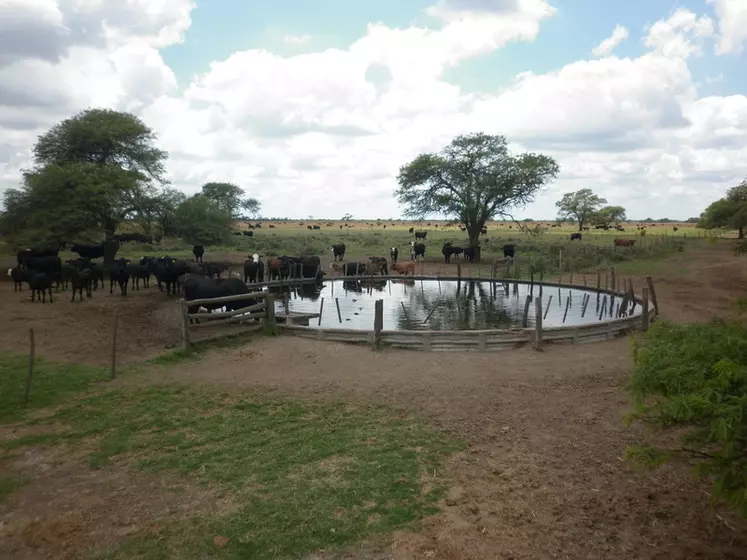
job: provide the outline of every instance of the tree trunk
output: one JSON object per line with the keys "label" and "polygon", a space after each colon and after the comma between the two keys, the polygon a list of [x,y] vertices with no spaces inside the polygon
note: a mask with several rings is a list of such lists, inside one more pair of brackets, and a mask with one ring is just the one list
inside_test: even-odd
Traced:
{"label": "tree trunk", "polygon": [[475,262],[479,263],[480,261],[481,254],[479,243],[479,237],[482,227],[477,227],[474,229],[468,228],[469,240],[470,247],[475,249]]}
{"label": "tree trunk", "polygon": [[583,229],[583,223],[580,219],[579,222],[578,230],[580,233]]}
{"label": "tree trunk", "polygon": [[738,239],[743,239],[744,237],[744,226],[742,225],[739,226],[738,235]]}

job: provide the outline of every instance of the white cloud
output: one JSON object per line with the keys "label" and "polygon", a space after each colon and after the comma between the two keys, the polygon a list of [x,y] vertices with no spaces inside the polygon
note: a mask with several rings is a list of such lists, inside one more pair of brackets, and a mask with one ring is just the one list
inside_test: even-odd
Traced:
{"label": "white cloud", "polygon": [[610,37],[606,38],[597,45],[591,51],[593,55],[598,57],[610,55],[616,47],[629,37],[629,32],[626,27],[617,25],[614,29]]}
{"label": "white cloud", "polygon": [[301,45],[307,43],[311,39],[311,35],[284,35],[284,42],[292,44]]}
{"label": "white cloud", "polygon": [[[172,183],[186,192],[195,192],[204,181],[226,180],[242,185],[261,199],[268,215],[338,217],[347,212],[363,217],[399,215],[392,193],[398,168],[422,151],[439,149],[457,134],[478,130],[507,135],[516,149],[531,149],[552,154],[561,164],[561,178],[526,213],[551,218],[559,193],[590,186],[612,202],[626,205],[630,216],[690,216],[747,174],[747,96],[700,97],[689,68],[690,58],[701,52],[706,41],[713,40],[713,21],[682,9],[648,27],[644,38],[645,53],[636,58],[603,57],[595,60],[577,61],[546,74],[522,73],[506,88],[493,94],[471,94],[443,79],[444,70],[510,43],[535,40],[543,20],[553,16],[554,10],[545,0],[441,0],[428,13],[440,22],[436,28],[395,29],[382,24],[370,24],[365,35],[345,48],[285,57],[261,49],[233,53],[215,62],[180,91],[173,73],[157,49],[182,41],[190,21],[191,0],[125,1],[116,6],[102,0],[0,0],[12,8],[10,20],[26,28],[30,38],[47,38],[14,45],[14,50],[0,49],[0,189],[15,185],[36,136],[56,122],[88,106],[109,106],[138,113],[158,133],[161,145],[172,154],[168,166]],[[599,56],[613,51],[617,28]],[[367,80],[374,68],[384,79]]]}
{"label": "white cloud", "polygon": [[741,52],[743,43],[747,41],[747,3],[743,0],[707,0],[708,4],[713,4],[718,18],[719,35],[720,35],[717,47],[717,53],[722,54],[737,53]]}

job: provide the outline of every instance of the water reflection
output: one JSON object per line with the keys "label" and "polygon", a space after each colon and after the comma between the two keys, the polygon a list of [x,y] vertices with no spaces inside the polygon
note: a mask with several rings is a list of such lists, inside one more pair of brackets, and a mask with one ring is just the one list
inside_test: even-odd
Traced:
{"label": "water reflection", "polygon": [[[541,297],[544,317],[542,322],[546,327],[590,324],[617,316],[622,302],[620,296],[612,299],[601,296],[596,304],[597,294],[579,289],[522,284],[498,283],[493,285],[488,281],[390,280],[362,279],[361,280],[327,281],[322,284],[306,284],[299,286],[271,287],[272,293],[287,294],[289,311],[294,312],[319,313],[321,305],[320,299],[325,298],[321,326],[325,328],[347,328],[371,330],[373,324],[374,302],[378,299],[384,299],[384,330],[462,330],[519,328],[523,326],[532,327],[535,321],[534,297]],[[283,302],[276,304],[280,313],[283,309]],[[640,307],[634,311],[640,314]],[[310,323],[316,327],[316,320]]]}

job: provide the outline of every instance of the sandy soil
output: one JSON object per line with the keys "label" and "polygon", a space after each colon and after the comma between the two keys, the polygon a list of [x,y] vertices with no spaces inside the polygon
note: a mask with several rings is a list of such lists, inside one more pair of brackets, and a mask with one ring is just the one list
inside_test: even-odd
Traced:
{"label": "sandy soil", "polygon": [[[697,481],[685,466],[669,466],[656,472],[636,470],[622,460],[627,446],[644,437],[642,427],[626,427],[621,420],[631,405],[622,387],[630,375],[629,342],[625,339],[580,346],[551,346],[541,353],[528,349],[491,354],[441,354],[386,350],[374,355],[367,348],[295,338],[261,338],[242,348],[216,353],[203,362],[182,366],[177,371],[153,373],[153,379],[226,386],[250,390],[274,390],[306,398],[334,396],[382,402],[423,411],[435,425],[467,440],[469,448],[451,458],[446,468],[452,486],[441,513],[429,520],[422,532],[395,534],[384,551],[356,550],[353,557],[412,558],[536,559],[541,558],[638,559],[747,558],[747,525],[728,510],[708,505],[709,484]],[[116,296],[94,296],[93,302],[30,305],[5,285],[1,286],[3,307],[0,317],[0,345],[7,348],[26,343],[26,325],[37,329],[41,356],[105,364],[109,352],[101,346],[109,335],[114,308],[120,307],[122,348],[137,347],[136,360],[158,353],[179,341],[175,302],[156,292],[133,293],[126,303]],[[164,516],[162,503],[150,505],[148,484],[161,484],[150,480],[119,503],[112,497],[133,472],[72,473],[65,458],[43,462],[54,476],[40,475],[13,495],[13,511],[0,509],[0,524],[10,527],[9,515],[41,523],[66,515],[72,505],[64,499],[48,501],[73,477],[77,494],[90,492],[106,501],[111,515],[92,522],[77,520],[75,542],[92,544],[117,540],[120,513],[138,503],[141,518],[155,521]],[[734,304],[747,289],[747,259],[734,257],[725,246],[687,251],[654,268],[653,274],[662,317],[676,321],[696,321],[733,314]],[[16,524],[14,544],[30,558],[43,557],[48,547],[33,547],[17,535],[27,534]],[[184,495],[197,504],[211,501],[182,481]],[[148,382],[148,375],[119,382]],[[184,500],[172,501],[177,515]],[[96,477],[109,477],[109,486]]]}

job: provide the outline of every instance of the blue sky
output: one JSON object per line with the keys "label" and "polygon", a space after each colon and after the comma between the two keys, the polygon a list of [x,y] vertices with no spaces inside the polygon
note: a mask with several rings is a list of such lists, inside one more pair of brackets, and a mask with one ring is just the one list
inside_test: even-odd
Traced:
{"label": "blue sky", "polygon": [[[390,27],[431,26],[437,23],[424,12],[433,0],[379,0],[375,2],[354,2],[343,0],[286,0],[276,3],[259,0],[212,0],[197,2],[197,9],[192,12],[192,24],[183,43],[167,47],[161,51],[165,61],[174,71],[181,86],[186,86],[194,75],[208,71],[210,62],[225,59],[237,50],[264,49],[283,56],[322,51],[331,48],[344,49],[364,35],[369,22],[382,22]],[[624,25],[631,34],[614,52],[619,56],[640,56],[645,50],[642,43],[645,27],[680,8],[686,8],[700,14],[706,13],[715,19],[712,7],[701,0],[630,0],[623,2],[592,0],[555,0],[551,3],[557,10],[555,16],[543,22],[538,38],[530,43],[512,43],[488,55],[466,60],[446,71],[445,79],[471,92],[490,92],[508,84],[520,72],[546,73],[576,60],[589,58],[592,47],[608,37],[615,25]],[[707,49],[704,55],[691,63],[691,70],[704,95],[717,94],[722,96],[747,92],[747,53],[718,57],[712,55],[712,49]],[[289,44],[283,38],[290,35],[311,37],[305,44]]]}

